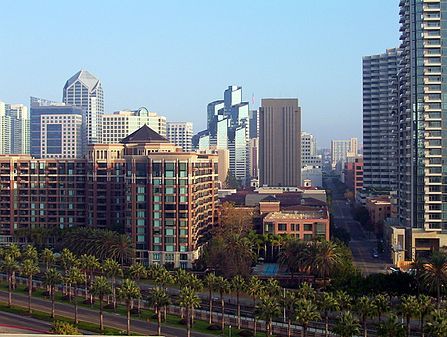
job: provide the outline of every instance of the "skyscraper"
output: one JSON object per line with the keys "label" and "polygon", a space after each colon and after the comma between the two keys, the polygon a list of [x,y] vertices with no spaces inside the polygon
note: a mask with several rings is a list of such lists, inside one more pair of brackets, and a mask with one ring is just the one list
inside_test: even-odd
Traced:
{"label": "skyscraper", "polygon": [[378,190],[394,190],[396,182],[396,137],[397,133],[396,102],[398,98],[397,91],[397,77],[400,55],[399,49],[388,49],[385,53],[377,55],[367,56],[363,57],[363,147],[364,169],[364,187],[368,189],[371,188]]}
{"label": "skyscraper", "polygon": [[302,132],[301,135],[301,185],[304,185],[304,180],[310,180],[313,187],[314,186],[322,186],[322,156],[317,154],[317,147],[316,138],[311,134],[307,132]]}
{"label": "skyscraper", "polygon": [[104,113],[104,102],[102,86],[100,81],[86,70],[80,70],[66,82],[63,91],[63,102],[69,105],[73,105],[81,108],[84,114],[85,128],[85,144],[100,143],[102,142],[101,134],[102,128],[102,117]]}
{"label": "skyscraper", "polygon": [[186,152],[191,152],[192,150],[193,123],[189,122],[167,122],[167,137],[171,143],[173,143],[178,146],[182,147],[182,150]]}
{"label": "skyscraper", "polygon": [[348,140],[331,140],[331,154],[332,168],[340,173],[342,170],[346,161],[348,155],[352,156],[356,156],[358,153],[358,142],[357,138],[352,138]]}
{"label": "skyscraper", "polygon": [[232,175],[244,185],[248,184],[249,169],[249,103],[242,101],[242,88],[238,86],[229,86],[224,93],[224,100],[219,100],[209,103],[207,109],[207,130],[203,130],[193,137],[195,147],[201,150],[205,150],[210,148],[219,149],[228,149],[230,158],[230,171]]}
{"label": "skyscraper", "polygon": [[260,186],[266,185],[271,186],[300,186],[301,182],[301,109],[298,105],[298,99],[262,99],[259,114],[259,156]]}
{"label": "skyscraper", "polygon": [[28,109],[24,104],[8,104],[0,101],[0,154],[25,154],[29,153],[30,147],[30,127]]}
{"label": "skyscraper", "polygon": [[0,154],[9,154],[11,151],[10,143],[11,141],[11,122],[10,117],[6,115],[5,103],[0,101]]}

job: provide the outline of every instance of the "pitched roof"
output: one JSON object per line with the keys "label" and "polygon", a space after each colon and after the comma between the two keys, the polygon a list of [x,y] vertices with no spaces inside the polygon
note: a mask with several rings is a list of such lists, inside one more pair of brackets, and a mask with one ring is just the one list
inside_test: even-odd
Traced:
{"label": "pitched roof", "polygon": [[279,201],[274,195],[270,195],[266,197],[261,200],[261,202],[279,202]]}
{"label": "pitched roof", "polygon": [[100,82],[97,78],[87,71],[85,70],[80,70],[74,75],[69,79],[67,81],[64,87],[64,89],[69,87],[75,82],[78,80],[80,81],[91,90],[93,90]]}
{"label": "pitched roof", "polygon": [[159,134],[153,130],[148,126],[145,124],[140,128],[129,135],[123,139],[121,141],[122,144],[143,143],[169,143],[168,139],[167,139]]}

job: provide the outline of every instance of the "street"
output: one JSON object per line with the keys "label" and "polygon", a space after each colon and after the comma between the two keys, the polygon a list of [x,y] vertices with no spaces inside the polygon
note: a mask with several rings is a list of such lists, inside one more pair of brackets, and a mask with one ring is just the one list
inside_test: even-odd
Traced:
{"label": "street", "polygon": [[332,206],[333,224],[334,226],[343,228],[350,233],[351,237],[350,246],[352,252],[354,263],[359,269],[363,275],[367,275],[375,273],[382,273],[386,272],[386,268],[392,264],[383,256],[379,256],[379,258],[373,258],[372,253],[373,249],[377,247],[377,240],[373,233],[364,231],[361,225],[358,221],[354,220],[351,211],[351,206],[344,197],[344,193],[332,178],[328,178],[326,181],[326,188],[332,190]]}

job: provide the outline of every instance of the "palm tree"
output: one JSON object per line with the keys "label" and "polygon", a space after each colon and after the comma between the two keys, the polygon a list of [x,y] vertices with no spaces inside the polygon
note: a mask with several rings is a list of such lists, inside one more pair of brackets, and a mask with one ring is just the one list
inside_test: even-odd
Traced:
{"label": "palm tree", "polygon": [[194,309],[200,306],[200,300],[196,292],[192,289],[188,287],[185,287],[181,289],[179,296],[180,301],[180,305],[181,307],[186,309],[187,331],[187,337],[191,337],[191,318],[193,314]]}
{"label": "palm tree", "polygon": [[225,325],[225,307],[224,294],[228,294],[230,291],[230,284],[227,280],[220,276],[218,276],[217,279],[216,285],[216,289],[219,293],[221,305],[221,327],[222,331],[224,331]]}
{"label": "palm tree", "polygon": [[347,311],[351,309],[352,303],[352,298],[349,294],[344,291],[338,290],[337,292],[336,290],[335,296],[339,304],[340,310],[345,311]]}
{"label": "palm tree", "polygon": [[340,250],[337,244],[330,241],[322,241],[316,241],[311,243],[309,247],[310,253],[308,259],[308,263],[312,272],[318,277],[322,278],[324,287],[326,287],[328,278],[335,269],[340,265],[341,261],[341,255]]}
{"label": "palm tree", "polygon": [[7,274],[8,286],[8,306],[11,307],[12,303],[13,278],[14,273],[19,270],[19,265],[14,257],[8,254],[9,255],[5,255],[1,264],[1,270]]}
{"label": "palm tree", "polygon": [[440,252],[434,252],[431,257],[429,261],[425,266],[423,275],[423,279],[428,286],[432,289],[436,291],[437,303],[437,308],[440,309],[441,288],[442,284],[447,284],[447,255]]}
{"label": "palm tree", "polygon": [[37,249],[33,246],[31,245],[27,245],[23,251],[22,256],[23,260],[31,260],[37,263],[38,261],[38,254]]}
{"label": "palm tree", "polygon": [[47,248],[45,248],[41,253],[41,257],[42,261],[45,265],[45,271],[48,271],[50,267],[52,267],[55,261],[55,257],[53,252],[51,249]]}
{"label": "palm tree", "polygon": [[345,311],[347,312],[342,312],[341,316],[337,319],[336,323],[332,331],[341,337],[349,337],[356,336],[360,334],[360,326],[358,322],[354,317],[350,311]]}
{"label": "palm tree", "polygon": [[[85,281],[85,277],[81,270],[77,267],[75,266],[69,270],[67,277],[67,284],[68,282],[70,288],[73,287],[74,289],[73,295],[74,313],[74,323],[78,325],[78,298],[77,294],[79,285],[83,284]],[[69,292],[72,293],[71,289],[69,289]]]}
{"label": "palm tree", "polygon": [[286,242],[281,251],[278,258],[278,263],[282,266],[286,266],[288,271],[291,273],[291,278],[294,279],[294,274],[299,271],[304,269],[303,253],[306,247],[306,242],[298,239],[291,239]]}
{"label": "palm tree", "polygon": [[39,273],[40,271],[39,267],[36,260],[34,259],[25,259],[22,264],[21,268],[21,272],[24,276],[28,278],[28,312],[30,313],[32,312],[31,307],[31,302],[33,287],[33,276]]}
{"label": "palm tree", "polygon": [[213,293],[216,289],[217,279],[216,275],[213,273],[208,273],[203,281],[208,289],[209,311],[209,324],[212,324],[212,319],[213,299]]}
{"label": "palm tree", "polygon": [[127,314],[127,334],[130,335],[131,327],[131,304],[133,300],[139,298],[141,294],[140,288],[138,286],[133,280],[128,279],[124,279],[121,284],[117,290],[118,296],[120,299],[124,300],[126,304]]}
{"label": "palm tree", "polygon": [[[18,261],[18,260],[21,256],[21,252],[19,247],[17,244],[13,243],[7,248],[5,256],[7,255],[11,256],[14,260]],[[12,271],[12,277],[11,275],[12,281],[12,288],[15,289],[16,287],[16,273],[18,270],[19,269]]]}
{"label": "palm tree", "polygon": [[411,269],[414,270],[414,275],[417,286],[417,293],[420,294],[423,283],[424,274],[426,261],[420,257],[417,256],[411,265]]}
{"label": "palm tree", "polygon": [[377,332],[379,337],[404,337],[406,333],[405,329],[401,323],[398,320],[397,316],[395,314],[391,314],[387,317],[389,318],[383,322],[379,324],[378,330]]}
{"label": "palm tree", "polygon": [[415,296],[409,295],[410,296],[405,296],[401,298],[401,303],[400,308],[402,312],[402,315],[405,316],[406,320],[406,325],[407,337],[410,337],[411,333],[411,324],[410,326],[411,319],[419,314],[418,312],[419,306],[418,300]]}
{"label": "palm tree", "polygon": [[431,316],[431,320],[426,324],[426,331],[429,335],[431,337],[443,337],[447,336],[447,310],[443,310],[437,309],[438,310],[434,310]]}
{"label": "palm tree", "polygon": [[[253,302],[253,309],[255,312],[256,308],[256,301],[259,296],[263,293],[264,289],[264,287],[262,283],[258,277],[254,276],[252,276],[247,286],[247,295],[248,295],[252,298]],[[257,323],[257,319],[254,311],[253,313],[254,325],[254,334],[256,337]]]}
{"label": "palm tree", "polygon": [[236,296],[237,314],[237,319],[238,329],[242,328],[241,327],[241,315],[240,296],[241,292],[245,291],[246,287],[246,283],[244,278],[243,278],[239,275],[237,275],[231,279],[231,287],[232,291],[236,292]]}
{"label": "palm tree", "polygon": [[[147,274],[146,269],[141,263],[137,262],[136,262],[129,267],[128,272],[130,278],[138,283],[141,279],[145,278]],[[140,313],[141,304],[140,297],[138,300],[138,313]],[[132,306],[133,308],[133,304],[132,302]]]}
{"label": "palm tree", "polygon": [[298,298],[312,301],[315,300],[316,296],[316,292],[314,288],[308,283],[306,282],[302,282],[304,283],[301,283],[297,291],[297,294]]}
{"label": "palm tree", "polygon": [[157,315],[157,335],[161,335],[161,328],[162,312],[162,308],[163,308],[170,304],[170,299],[165,289],[164,289],[160,287],[154,287],[149,293],[147,298],[148,304],[153,307],[154,307],[155,312]]}
{"label": "palm tree", "polygon": [[272,297],[277,297],[281,295],[282,293],[282,289],[278,280],[277,280],[273,278],[269,278],[265,284],[264,289],[267,294]]}
{"label": "palm tree", "polygon": [[389,296],[384,294],[379,294],[374,297],[373,301],[375,306],[377,315],[380,323],[382,314],[388,312],[390,309],[390,303]]}
{"label": "palm tree", "polygon": [[[75,266],[77,262],[77,258],[76,257],[69,249],[65,248],[61,251],[60,259],[64,277],[63,278],[63,292],[65,295],[66,289],[65,280],[68,275],[68,271],[74,266]],[[69,294],[70,298],[71,294]]]}
{"label": "palm tree", "polygon": [[280,307],[276,298],[267,295],[261,297],[260,302],[256,309],[256,314],[259,318],[263,319],[266,323],[266,336],[272,336],[272,322],[274,318],[280,315],[281,311]]}
{"label": "palm tree", "polygon": [[285,296],[281,297],[281,299],[282,305],[285,310],[286,317],[287,321],[287,336],[290,337],[291,335],[291,326],[292,320],[294,320],[295,319],[296,309],[298,302],[298,298],[295,292],[289,291],[285,292]]}
{"label": "palm tree", "polygon": [[323,315],[325,323],[325,337],[327,337],[329,333],[329,313],[332,312],[339,310],[339,304],[334,294],[333,293],[323,292],[318,299],[318,306],[323,313]]}
{"label": "palm tree", "polygon": [[301,331],[301,337],[307,337],[307,329],[310,322],[318,320],[321,318],[320,313],[316,305],[311,300],[302,299],[298,301],[296,309],[295,319],[302,328]]}
{"label": "palm tree", "polygon": [[96,277],[92,285],[91,291],[90,291],[92,295],[98,297],[100,306],[99,309],[99,315],[100,329],[101,333],[104,329],[103,318],[103,306],[104,296],[109,296],[112,292],[112,288],[110,283],[107,278],[103,276],[98,276],[100,277]]}
{"label": "palm tree", "polygon": [[51,300],[51,306],[52,304],[51,313],[51,318],[55,318],[55,294],[57,285],[59,285],[62,281],[62,276],[56,269],[52,268],[50,268],[44,275],[43,284],[47,286],[49,289]]}
{"label": "palm tree", "polygon": [[105,275],[106,276],[111,279],[112,293],[112,297],[113,307],[116,308],[116,277],[121,277],[123,276],[123,272],[121,267],[118,262],[112,259],[109,258],[104,261],[103,266],[103,271]]}
{"label": "palm tree", "polygon": [[377,310],[376,308],[373,300],[367,296],[363,296],[359,298],[356,301],[354,308],[358,315],[362,324],[364,337],[367,337],[367,320],[370,316],[371,318]]}
{"label": "palm tree", "polygon": [[[85,278],[85,300],[87,301],[89,296],[88,295],[88,289],[90,289],[93,281],[93,275],[95,271],[99,269],[100,265],[98,260],[94,255],[90,255],[84,254],[80,256],[80,265],[82,270],[83,270]],[[93,299],[91,293],[90,296],[90,303],[93,303]]]}
{"label": "palm tree", "polygon": [[420,322],[420,330],[422,337],[426,336],[425,335],[424,333],[424,329],[425,317],[426,317],[432,312],[434,308],[433,307],[432,298],[426,295],[420,295],[418,298],[418,306],[419,306],[418,310]]}

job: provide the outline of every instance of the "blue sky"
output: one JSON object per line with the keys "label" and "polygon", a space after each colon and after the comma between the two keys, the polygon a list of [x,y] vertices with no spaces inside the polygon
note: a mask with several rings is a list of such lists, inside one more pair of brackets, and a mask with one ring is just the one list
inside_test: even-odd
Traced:
{"label": "blue sky", "polygon": [[256,109],[262,97],[298,97],[302,108],[302,129],[316,134],[320,146],[328,146],[330,139],[361,136],[361,117],[362,111],[361,56],[378,53],[398,45],[398,0],[313,0],[273,1],[269,0],[209,1],[142,1],[15,1],[0,0],[0,7],[3,13],[0,23],[0,100],[12,103],[29,103],[29,95],[61,100],[63,86],[66,80],[82,67],[101,79],[105,93],[106,112],[145,106],[173,120],[193,120],[195,132],[205,127],[207,103],[223,96],[223,91],[229,84],[242,85],[244,98],[250,102],[254,93]]}

